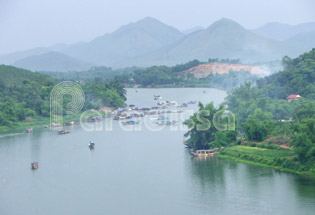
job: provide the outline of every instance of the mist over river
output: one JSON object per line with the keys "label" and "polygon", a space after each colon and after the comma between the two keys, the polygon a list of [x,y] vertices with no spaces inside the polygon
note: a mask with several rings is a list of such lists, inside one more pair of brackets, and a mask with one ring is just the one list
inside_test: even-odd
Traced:
{"label": "mist over river", "polygon": [[[0,215],[65,215],[74,214],[79,215],[96,214],[192,214],[196,215],[201,214],[293,214],[314,214],[315,208],[315,180],[291,174],[279,172],[272,169],[243,164],[229,160],[217,158],[199,159],[193,158],[188,150],[183,146],[183,137],[186,128],[181,125],[183,120],[188,117],[188,110],[198,111],[197,103],[181,109],[185,111],[178,118],[179,123],[175,126],[156,127],[159,131],[145,127],[143,121],[135,126],[131,125],[129,130],[118,121],[111,121],[113,129],[97,131],[86,131],[80,126],[71,127],[71,133],[66,135],[58,135],[56,131],[51,131],[47,128],[35,129],[32,134],[20,133],[0,135]],[[131,104],[141,107],[149,107],[156,106],[157,101],[153,99],[155,95],[160,95],[163,100],[175,101],[179,104],[190,101],[199,101],[206,103],[213,101],[216,106],[223,102],[226,92],[217,89],[187,88],[171,89],[128,89],[127,96],[127,104]],[[32,171],[29,164],[34,161],[39,161],[39,169]],[[88,142],[93,140],[96,144],[94,151],[88,148]]]}

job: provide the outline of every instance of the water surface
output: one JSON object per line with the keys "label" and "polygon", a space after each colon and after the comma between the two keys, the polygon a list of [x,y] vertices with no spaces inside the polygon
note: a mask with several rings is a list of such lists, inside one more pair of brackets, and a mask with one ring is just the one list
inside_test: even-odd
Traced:
{"label": "water surface", "polygon": [[[291,174],[281,173],[271,169],[242,164],[220,158],[200,159],[193,159],[182,143],[185,130],[167,127],[159,131],[151,131],[141,124],[141,131],[125,131],[118,122],[114,120],[111,131],[103,131],[87,132],[79,126],[71,128],[72,132],[68,135],[57,135],[55,131],[50,131],[44,128],[35,130],[33,134],[19,134],[1,135],[0,142],[0,215],[22,215],[101,214],[252,214],[314,214],[315,208],[315,181]],[[226,95],[224,91],[213,89],[136,89],[128,89],[128,103],[144,107],[157,105],[152,95],[160,95],[166,100],[175,100],[179,103],[195,100],[205,102],[214,101],[215,105],[221,103]],[[32,161],[39,161],[39,169],[34,171],[29,168]],[[92,139],[96,144],[95,150],[90,151],[87,144]],[[197,105],[192,105],[190,109],[197,110]]]}

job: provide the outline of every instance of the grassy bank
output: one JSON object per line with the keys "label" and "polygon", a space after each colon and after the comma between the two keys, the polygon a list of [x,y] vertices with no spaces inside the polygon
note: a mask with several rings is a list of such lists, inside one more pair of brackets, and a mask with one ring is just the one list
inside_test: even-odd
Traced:
{"label": "grassy bank", "polygon": [[[28,128],[38,128],[48,126],[50,125],[50,118],[47,117],[35,116],[36,117],[28,118],[26,120],[13,123],[10,127],[0,126],[0,134],[3,133],[11,133],[24,131]],[[80,121],[81,113],[80,114],[72,115],[68,115],[64,116],[63,120],[64,124],[65,122],[76,121]],[[88,118],[94,116],[95,116],[95,112],[87,112],[84,116],[84,118]],[[105,112],[100,112],[102,113],[102,117],[106,117],[106,116]]]}
{"label": "grassy bank", "polygon": [[225,149],[215,156],[222,158],[226,158],[235,160],[235,161],[264,167],[268,167],[276,169],[280,171],[293,173],[303,175],[315,176],[315,169],[309,168],[303,165],[297,161],[293,151],[289,149],[282,149],[275,147],[277,149],[272,149],[256,147],[246,146],[232,146]]}

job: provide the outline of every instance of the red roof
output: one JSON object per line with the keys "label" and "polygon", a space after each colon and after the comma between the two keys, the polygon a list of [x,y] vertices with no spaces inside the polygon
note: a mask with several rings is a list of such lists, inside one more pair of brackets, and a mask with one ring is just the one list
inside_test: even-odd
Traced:
{"label": "red roof", "polygon": [[286,98],[291,99],[297,99],[302,97],[300,95],[292,94],[290,95]]}

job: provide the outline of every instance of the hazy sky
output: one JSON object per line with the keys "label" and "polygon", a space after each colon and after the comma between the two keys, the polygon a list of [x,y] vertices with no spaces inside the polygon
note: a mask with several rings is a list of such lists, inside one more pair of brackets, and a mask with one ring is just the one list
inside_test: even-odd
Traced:
{"label": "hazy sky", "polygon": [[213,22],[223,17],[233,19],[242,25],[247,28],[256,28],[268,22],[279,22],[291,24],[296,24],[304,22],[315,22],[315,0],[214,0],[176,0],[0,0],[0,54],[42,46],[49,46],[60,42],[69,43],[80,41],[88,41],[96,37],[115,30],[122,25],[139,20],[147,16],[156,18],[165,23],[173,26],[181,30],[197,26],[207,27]]}

